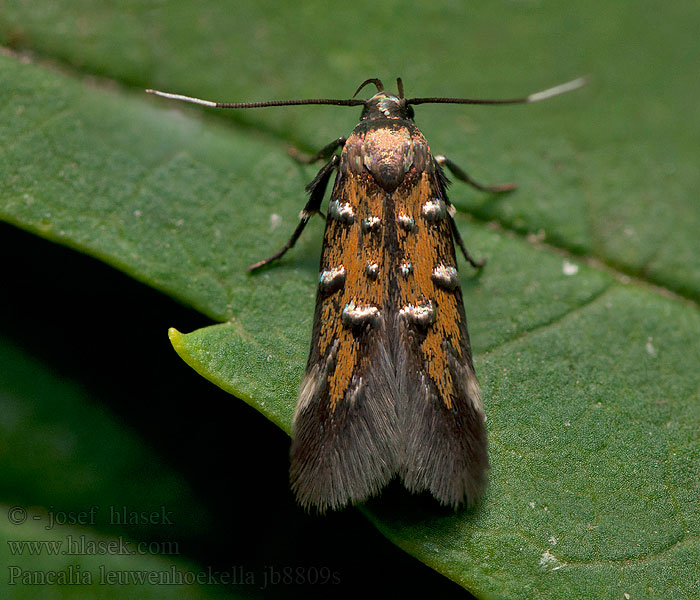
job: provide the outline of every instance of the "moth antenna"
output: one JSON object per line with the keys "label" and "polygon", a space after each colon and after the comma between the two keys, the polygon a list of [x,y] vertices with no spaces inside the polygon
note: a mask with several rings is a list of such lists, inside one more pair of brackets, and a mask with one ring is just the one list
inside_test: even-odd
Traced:
{"label": "moth antenna", "polygon": [[406,100],[408,104],[444,103],[461,104],[481,104],[486,105],[530,103],[541,101],[556,96],[575,90],[585,85],[588,81],[588,77],[581,77],[574,80],[534,93],[522,98],[510,99],[479,99],[457,98],[414,98]]}
{"label": "moth antenna", "polygon": [[403,83],[401,77],[398,77],[396,81],[397,82],[397,86],[399,98],[403,99],[404,97],[404,88]]}
{"label": "moth antenna", "polygon": [[360,91],[368,84],[374,84],[376,87],[378,92],[384,91],[384,86],[381,80],[377,78],[370,78],[365,81],[361,84],[353,95],[354,99]]}
{"label": "moth antenna", "polygon": [[233,109],[244,108],[258,108],[280,106],[305,105],[318,104],[325,105],[356,106],[365,104],[364,100],[354,99],[305,99],[274,101],[255,102],[243,103],[224,103],[212,101],[184,95],[176,94],[150,89],[145,89],[147,93],[170,99],[187,102],[213,108]]}

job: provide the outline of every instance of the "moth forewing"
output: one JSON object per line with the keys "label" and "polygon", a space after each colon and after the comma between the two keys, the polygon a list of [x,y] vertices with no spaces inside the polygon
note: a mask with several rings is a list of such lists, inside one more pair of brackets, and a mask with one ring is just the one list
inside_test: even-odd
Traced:
{"label": "moth forewing", "polygon": [[[373,223],[382,223],[386,221],[383,190],[362,174],[340,170],[332,193],[325,230],[310,355],[294,419],[290,474],[292,487],[302,505],[320,510],[340,508],[349,501],[358,502],[379,491],[396,473],[398,453],[398,426],[395,395],[392,390],[393,376],[387,336],[387,317],[384,307],[386,265],[383,228]],[[323,282],[330,274],[343,272],[343,278],[336,277],[334,285],[328,286]]]}
{"label": "moth forewing", "polygon": [[483,490],[488,460],[483,408],[478,382],[475,374],[457,266],[444,179],[435,166],[425,170],[409,193],[397,200],[402,210],[417,215],[417,231],[400,232],[399,251],[403,261],[413,264],[411,276],[398,278],[398,303],[400,321],[397,342],[405,347],[405,360],[399,361],[401,386],[408,399],[404,401],[401,427],[405,450],[400,475],[410,491],[429,491],[442,503],[456,507],[463,502],[473,503]]}

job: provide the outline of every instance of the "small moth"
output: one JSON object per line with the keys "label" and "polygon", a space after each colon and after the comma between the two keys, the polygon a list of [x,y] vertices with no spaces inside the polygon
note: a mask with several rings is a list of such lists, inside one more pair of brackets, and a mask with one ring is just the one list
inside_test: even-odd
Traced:
{"label": "small moth", "polygon": [[[581,78],[519,99],[485,100],[450,98],[405,98],[400,77],[397,94],[388,93],[379,79],[365,80],[350,100],[314,99],[240,103],[221,103],[147,89],[149,93],[215,108],[255,108],[292,105],[321,104],[363,107],[359,123],[348,138],[337,138],[312,157],[294,156],[303,162],[327,161],[306,189],[309,196],[295,231],[281,250],[248,268],[253,272],[282,257],[295,243],[312,215],[321,214],[321,204],[332,173],[337,173],[327,212],[310,353],[294,416],[290,474],[291,486],[301,506],[323,512],[366,500],[397,476],[411,493],[428,491],[442,504],[454,507],[475,502],[483,490],[489,465],[484,410],[472,358],[455,251],[455,241],[472,267],[482,267],[468,252],[453,219],[455,211],[446,194],[448,182],[442,168],[447,168],[456,178],[486,192],[503,192],[516,188],[513,184],[482,186],[448,158],[433,153],[414,121],[413,105],[432,103],[477,104],[513,104],[539,101],[579,88],[586,82]],[[368,101],[355,98],[368,83],[378,90]]]}

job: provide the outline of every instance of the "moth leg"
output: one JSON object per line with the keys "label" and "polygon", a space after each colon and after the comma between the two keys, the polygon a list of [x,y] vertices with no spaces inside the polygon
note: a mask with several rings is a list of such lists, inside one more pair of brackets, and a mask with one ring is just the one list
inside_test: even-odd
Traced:
{"label": "moth leg", "polygon": [[340,137],[323,147],[320,151],[313,155],[309,155],[300,151],[294,147],[290,147],[288,150],[289,154],[298,162],[305,164],[309,164],[324,159],[328,159],[335,150],[345,145],[346,141],[346,137]]}
{"label": "moth leg", "polygon": [[320,207],[331,175],[334,169],[336,169],[340,159],[338,155],[334,155],[321,169],[316,176],[313,181],[306,186],[306,190],[309,195],[307,203],[299,215],[300,221],[292,235],[283,248],[271,256],[248,267],[248,272],[253,272],[282,257],[297,241],[307,223],[314,214],[320,212]]}
{"label": "moth leg", "polygon": [[502,193],[516,189],[517,185],[513,183],[506,183],[489,186],[480,184],[473,179],[462,169],[452,161],[444,156],[440,155],[435,157],[436,162],[441,166],[446,166],[457,179],[466,183],[481,191],[496,193]]}
{"label": "moth leg", "polygon": [[448,217],[450,222],[452,233],[456,243],[460,248],[466,260],[476,269],[481,269],[486,263],[485,257],[477,261],[472,257],[466,248],[453,217],[456,211],[452,205],[448,203]]}

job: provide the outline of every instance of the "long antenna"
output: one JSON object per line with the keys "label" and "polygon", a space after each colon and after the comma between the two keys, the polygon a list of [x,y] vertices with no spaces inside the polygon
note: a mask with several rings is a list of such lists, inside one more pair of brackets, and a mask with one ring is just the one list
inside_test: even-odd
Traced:
{"label": "long antenna", "polygon": [[145,92],[169,99],[177,100],[214,108],[232,109],[245,108],[258,108],[278,106],[305,105],[315,104],[326,105],[355,106],[366,104],[364,100],[356,99],[307,99],[276,101],[253,102],[247,103],[223,103],[177,94],[150,89]]}
{"label": "long antenna", "polygon": [[[365,105],[366,101],[357,98],[345,99],[306,99],[237,103],[222,103],[179,94],[170,93],[151,89],[146,89],[147,93],[170,99],[187,102],[213,108],[232,109],[258,108],[282,106],[303,105],[325,105],[354,106]],[[436,97],[407,99],[405,103],[414,105],[431,103],[472,104],[490,105],[531,103],[540,101],[578,89],[587,83],[588,79],[584,76],[566,83],[534,93],[522,98],[501,100],[493,99],[446,98]],[[355,94],[368,84],[374,84],[379,91],[383,91],[383,84],[379,79],[373,78],[362,83]],[[400,98],[403,98],[403,83],[399,77],[397,83]]]}
{"label": "long antenna", "polygon": [[571,81],[534,93],[522,98],[497,100],[498,99],[487,99],[483,100],[479,99],[457,98],[441,98],[437,97],[429,98],[414,98],[406,100],[408,104],[444,103],[457,104],[478,104],[487,105],[528,103],[537,102],[575,90],[586,84],[588,80],[585,76]]}

